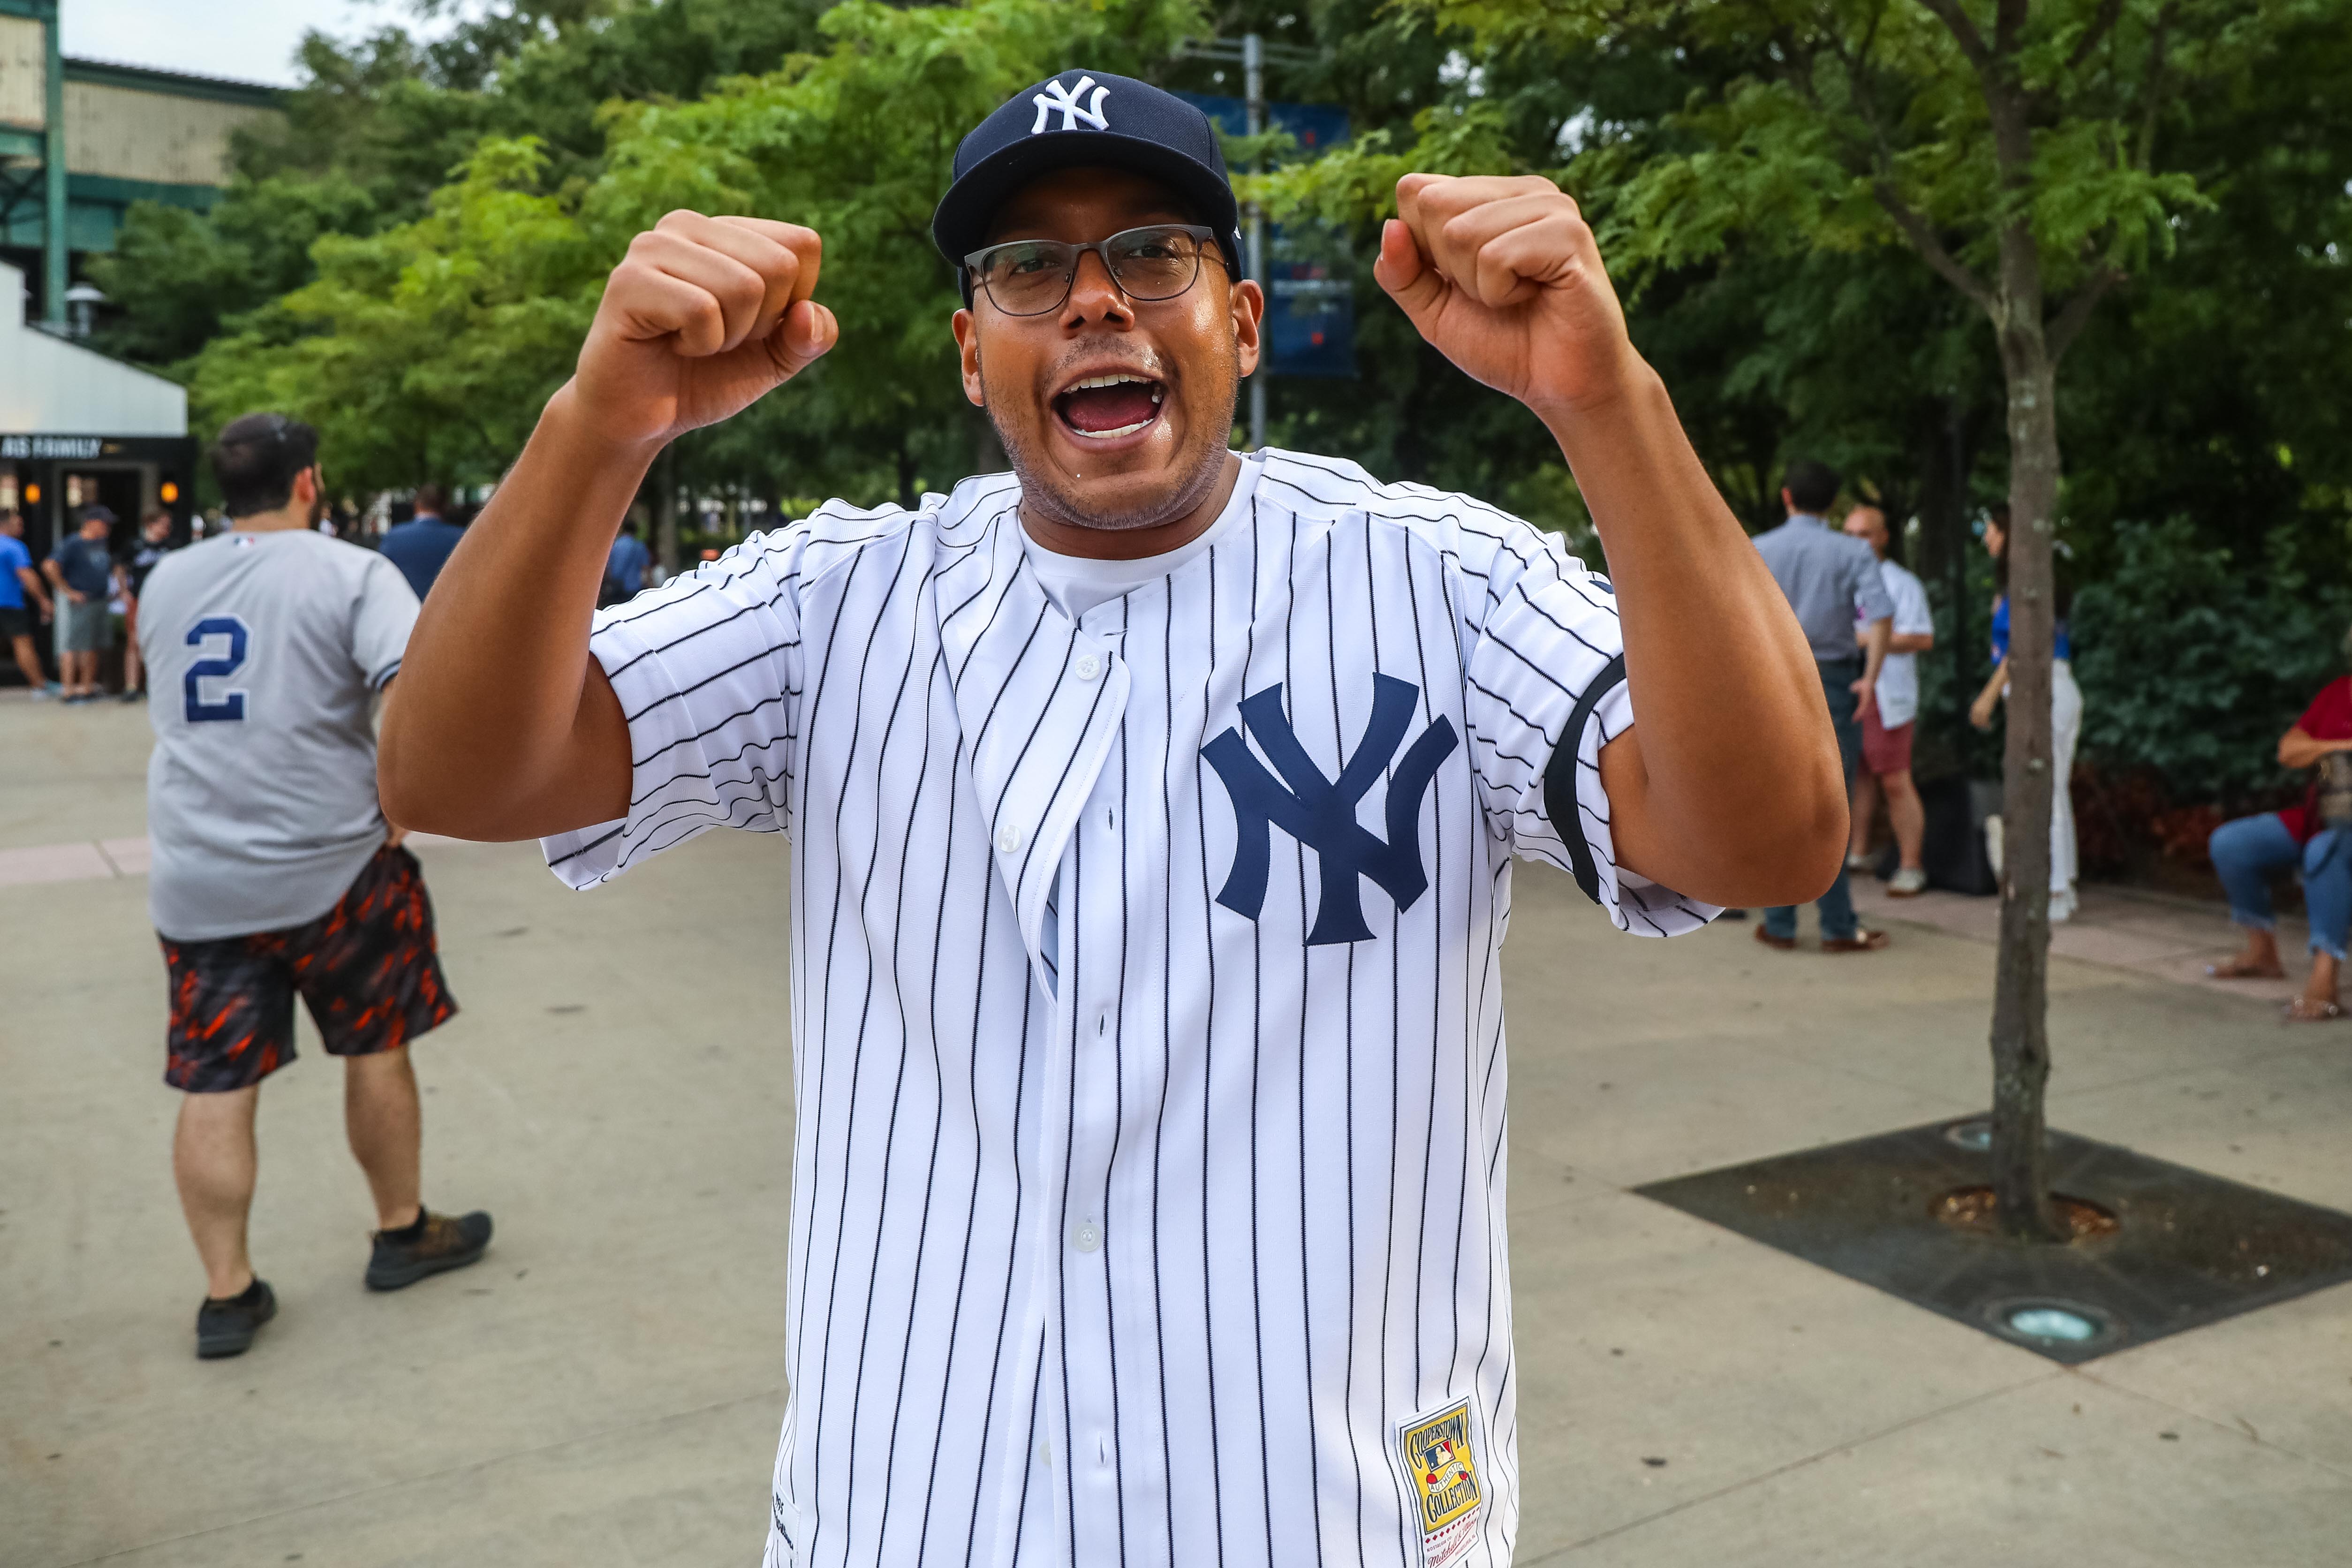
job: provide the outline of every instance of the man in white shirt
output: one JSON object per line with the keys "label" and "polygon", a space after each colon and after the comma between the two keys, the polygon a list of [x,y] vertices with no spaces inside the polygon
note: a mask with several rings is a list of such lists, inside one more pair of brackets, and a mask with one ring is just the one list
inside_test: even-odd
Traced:
{"label": "man in white shirt", "polygon": [[794,1121],[784,1414],[768,1517],[768,1564],[1507,1564],[1519,1500],[1504,1196],[1506,1080],[1499,958],[1515,854],[1565,867],[1621,929],[1662,936],[1699,929],[1719,905],[1812,898],[1836,876],[1845,795],[1814,663],[1784,600],[1689,448],[1659,379],[1633,349],[1589,228],[1544,179],[1405,177],[1376,274],[1421,331],[1457,365],[1547,419],[1593,509],[1614,584],[1495,508],[1304,453],[1228,451],[1238,381],[1257,365],[1263,293],[1243,276],[1235,201],[1202,111],[1139,80],[1070,69],[1014,97],[963,142],[932,230],[967,302],[951,316],[966,395],[992,419],[1013,467],[903,510],[834,503],[618,607],[593,609],[621,515],[667,440],[734,415],[835,346],[814,232],[776,221],[671,213],[612,275],[579,364],[425,606],[383,730],[383,796],[395,821],[476,838],[539,837],[557,875],[584,889],[714,826],[789,832]]}
{"label": "man in white shirt", "polygon": [[1895,610],[1887,654],[1878,676],[1874,710],[1864,714],[1863,767],[1856,772],[1851,799],[1851,837],[1847,863],[1850,871],[1866,868],[1869,837],[1880,795],[1884,795],[1899,853],[1899,866],[1887,889],[1892,897],[1915,897],[1927,886],[1922,860],[1925,814],[1911,773],[1913,737],[1919,700],[1917,656],[1934,647],[1934,618],[1920,578],[1888,557],[1890,532],[1882,510],[1866,504],[1854,507],[1844,520],[1843,530],[1871,545]]}

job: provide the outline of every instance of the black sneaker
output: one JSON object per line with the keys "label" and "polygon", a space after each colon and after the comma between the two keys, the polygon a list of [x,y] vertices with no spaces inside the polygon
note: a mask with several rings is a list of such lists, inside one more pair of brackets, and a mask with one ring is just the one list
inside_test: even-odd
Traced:
{"label": "black sneaker", "polygon": [[471,1265],[481,1258],[492,1235],[492,1217],[481,1210],[455,1217],[421,1210],[419,1220],[404,1230],[375,1232],[373,1255],[364,1277],[368,1289],[380,1291],[402,1289],[434,1274]]}
{"label": "black sneaker", "polygon": [[259,1327],[274,1317],[278,1306],[268,1283],[257,1277],[241,1295],[227,1300],[206,1299],[201,1306],[196,1323],[196,1354],[201,1359],[215,1359],[237,1356],[248,1349]]}

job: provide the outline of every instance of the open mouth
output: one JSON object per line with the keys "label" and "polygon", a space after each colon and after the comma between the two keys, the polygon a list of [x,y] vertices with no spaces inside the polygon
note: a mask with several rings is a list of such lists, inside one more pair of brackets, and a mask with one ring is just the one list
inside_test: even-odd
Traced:
{"label": "open mouth", "polygon": [[1055,397],[1052,405],[1060,421],[1074,435],[1091,440],[1115,439],[1142,431],[1157,418],[1166,387],[1156,380],[1126,373],[1113,373],[1083,378]]}

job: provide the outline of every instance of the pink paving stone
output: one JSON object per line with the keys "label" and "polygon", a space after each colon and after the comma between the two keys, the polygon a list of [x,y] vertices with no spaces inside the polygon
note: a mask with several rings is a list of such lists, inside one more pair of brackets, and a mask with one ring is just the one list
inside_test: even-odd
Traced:
{"label": "pink paving stone", "polygon": [[80,842],[0,850],[0,886],[24,885],[88,879],[106,879],[116,876],[115,870],[93,842]]}

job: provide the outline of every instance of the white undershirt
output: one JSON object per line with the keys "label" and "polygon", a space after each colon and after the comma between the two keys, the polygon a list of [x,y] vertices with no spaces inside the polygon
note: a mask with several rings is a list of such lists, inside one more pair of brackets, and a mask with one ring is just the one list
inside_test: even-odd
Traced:
{"label": "white undershirt", "polygon": [[1097,606],[1171,574],[1233,532],[1248,513],[1250,500],[1263,465],[1262,452],[1246,457],[1223,510],[1204,532],[1173,550],[1150,556],[1129,559],[1101,559],[1067,555],[1044,547],[1024,526],[1021,536],[1028,560],[1051,600],[1075,622]]}

